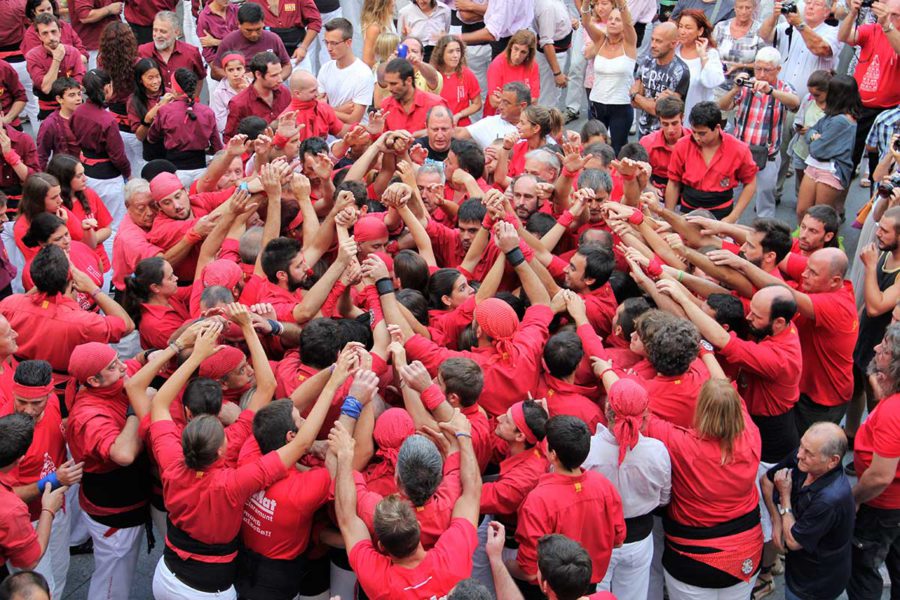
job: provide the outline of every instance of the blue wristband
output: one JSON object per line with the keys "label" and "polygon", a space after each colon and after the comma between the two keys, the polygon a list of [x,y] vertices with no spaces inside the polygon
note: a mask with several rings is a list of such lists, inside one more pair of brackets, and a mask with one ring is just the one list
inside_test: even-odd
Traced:
{"label": "blue wristband", "polygon": [[284,327],[278,321],[269,319],[267,321],[270,326],[272,330],[271,334],[276,336],[280,336],[283,331]]}
{"label": "blue wristband", "polygon": [[45,487],[47,483],[51,484],[51,491],[55,490],[62,486],[58,479],[56,472],[54,472],[47,475],[41,479],[37,481],[37,486],[40,493],[43,493]]}
{"label": "blue wristband", "polygon": [[344,401],[341,410],[341,414],[357,420],[361,413],[363,406],[354,396],[347,396]]}

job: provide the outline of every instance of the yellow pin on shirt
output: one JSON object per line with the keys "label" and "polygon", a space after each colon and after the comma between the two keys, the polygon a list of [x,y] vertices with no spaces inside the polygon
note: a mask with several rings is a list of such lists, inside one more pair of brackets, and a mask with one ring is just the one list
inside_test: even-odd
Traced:
{"label": "yellow pin on shirt", "polygon": [[576,493],[581,493],[582,489],[582,485],[581,482],[576,482],[574,485]]}

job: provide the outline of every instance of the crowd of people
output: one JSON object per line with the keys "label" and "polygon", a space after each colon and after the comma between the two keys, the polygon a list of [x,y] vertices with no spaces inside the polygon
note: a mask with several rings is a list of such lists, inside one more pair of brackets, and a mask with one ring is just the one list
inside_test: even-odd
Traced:
{"label": "crowd of people", "polygon": [[[787,600],[880,599],[885,568],[895,597],[900,593],[900,80],[900,0],[677,0],[304,0],[228,1],[0,0],[0,214],[4,223],[0,281],[0,600],[62,599],[73,552],[93,552],[89,600],[322,599],[759,600],[774,593],[780,572]],[[845,199],[856,178],[872,195],[850,222],[862,229],[857,251],[844,247]],[[163,547],[150,589],[132,590],[138,558],[156,543]],[[796,195],[796,212],[780,220],[778,204]]]}

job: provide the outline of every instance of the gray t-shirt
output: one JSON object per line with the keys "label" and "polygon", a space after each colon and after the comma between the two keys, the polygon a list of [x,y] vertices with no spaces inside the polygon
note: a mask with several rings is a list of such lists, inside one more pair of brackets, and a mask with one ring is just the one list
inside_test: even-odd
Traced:
{"label": "gray t-shirt", "polygon": [[735,16],[734,9],[734,0],[721,0],[718,11],[714,16],[716,1],[708,2],[701,0],[678,0],[673,10],[671,18],[674,21],[682,11],[688,9],[698,9],[704,12],[714,27],[718,22],[732,18]]}
{"label": "gray t-shirt", "polygon": [[[683,100],[686,97],[690,83],[690,71],[686,64],[676,56],[667,64],[661,66],[653,56],[646,55],[638,59],[635,71],[635,79],[641,80],[644,90],[642,95],[650,99],[654,99],[663,91],[668,89],[677,92]],[[657,117],[643,111],[639,111],[638,130],[639,136],[646,135],[660,127]]]}

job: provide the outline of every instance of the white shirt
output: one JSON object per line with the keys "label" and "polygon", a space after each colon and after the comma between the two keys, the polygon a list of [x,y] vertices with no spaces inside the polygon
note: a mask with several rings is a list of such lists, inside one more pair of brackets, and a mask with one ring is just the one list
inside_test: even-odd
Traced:
{"label": "white shirt", "polygon": [[684,121],[687,126],[691,108],[701,101],[714,101],[714,90],[725,81],[724,70],[717,49],[707,49],[707,61],[705,67],[699,57],[692,59],[687,59],[682,56],[679,47],[676,51],[676,55],[687,65],[690,72],[690,83],[687,96],[684,100],[685,104]]}
{"label": "white shirt", "polygon": [[564,38],[572,32],[571,20],[567,8],[561,0],[534,0],[534,28],[538,36],[538,46],[542,48]]}
{"label": "white shirt", "polygon": [[641,435],[635,447],[628,451],[622,464],[618,465],[619,445],[612,433],[600,423],[591,441],[589,453],[582,467],[602,474],[610,481],[620,494],[625,518],[641,516],[649,513],[658,507],[669,503],[671,491],[671,461],[667,450],[661,441]]}
{"label": "white shirt", "polygon": [[534,17],[534,5],[532,1],[526,0],[489,0],[484,18],[485,27],[493,36],[497,40],[513,35],[518,30],[531,28]]}
{"label": "white shirt", "polygon": [[451,17],[450,9],[442,2],[437,2],[430,15],[425,14],[416,3],[411,3],[399,11],[397,27],[402,37],[417,37],[427,46],[435,45],[438,39],[450,31]]}
{"label": "white shirt", "polygon": [[837,64],[838,56],[842,45],[837,38],[838,28],[823,23],[812,30],[821,37],[831,47],[832,57],[819,57],[811,53],[802,37],[801,33],[794,28],[789,42],[786,32],[788,25],[785,21],[776,27],[775,37],[776,47],[782,55],[782,66],[779,78],[788,83],[796,90],[801,91],[807,90],[807,81],[812,72],[818,70],[832,70]]}
{"label": "white shirt", "polygon": [[500,115],[493,115],[482,119],[470,125],[466,128],[472,138],[479,146],[483,150],[494,141],[503,137],[509,133],[517,131],[516,125],[504,120]]}
{"label": "white shirt", "polygon": [[375,79],[371,68],[357,57],[352,64],[341,70],[334,59],[323,64],[317,77],[319,84],[319,91],[326,94],[328,103],[333,107],[338,107],[350,101],[363,106],[369,106],[372,102]]}

